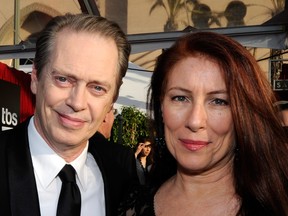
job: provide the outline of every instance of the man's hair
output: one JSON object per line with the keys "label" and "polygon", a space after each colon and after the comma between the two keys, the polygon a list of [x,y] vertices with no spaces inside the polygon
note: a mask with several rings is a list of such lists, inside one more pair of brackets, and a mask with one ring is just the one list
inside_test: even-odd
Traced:
{"label": "man's hair", "polygon": [[35,69],[37,70],[37,77],[40,77],[45,66],[49,64],[50,58],[54,48],[55,41],[57,37],[58,33],[64,30],[69,30],[73,32],[85,32],[98,35],[114,41],[117,47],[118,51],[118,63],[117,67],[118,71],[118,77],[116,83],[117,87],[114,96],[113,100],[116,101],[119,93],[119,89],[122,83],[122,79],[125,75],[128,67],[128,62],[131,49],[130,45],[127,40],[126,36],[117,23],[110,21],[105,18],[97,16],[86,14],[67,14],[62,16],[57,16],[50,20],[43,30],[40,33],[38,39],[36,43],[36,52],[34,62]]}

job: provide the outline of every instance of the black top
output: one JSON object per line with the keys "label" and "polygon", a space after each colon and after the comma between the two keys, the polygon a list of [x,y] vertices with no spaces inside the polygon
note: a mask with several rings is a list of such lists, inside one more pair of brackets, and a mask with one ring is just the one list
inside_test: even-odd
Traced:
{"label": "black top", "polygon": [[[121,202],[120,206],[118,209],[118,216],[156,216],[154,206],[154,196],[158,189],[149,189],[149,187],[141,185],[141,186],[134,189],[132,193],[131,192],[125,201]],[[246,209],[240,209],[237,215],[254,216],[276,216],[270,208],[262,205],[259,201],[254,198],[248,198],[245,202]],[[280,215],[283,216],[285,215]]]}
{"label": "black top", "polygon": [[120,206],[118,210],[118,216],[147,216],[155,216],[154,205],[154,196],[157,190],[153,189],[149,189],[149,187],[141,185],[133,190],[129,195],[126,200],[121,203]]}
{"label": "black top", "polygon": [[137,157],[136,162],[136,167],[137,173],[139,180],[140,184],[143,185],[148,185],[150,182],[150,176],[149,174],[151,170],[152,166],[152,164],[147,161],[147,163],[146,167],[143,166],[139,157],[138,159]]}

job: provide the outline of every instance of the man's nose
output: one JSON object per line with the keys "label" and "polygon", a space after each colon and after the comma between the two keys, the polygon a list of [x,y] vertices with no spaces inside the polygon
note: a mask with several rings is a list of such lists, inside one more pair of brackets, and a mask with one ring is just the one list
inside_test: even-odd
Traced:
{"label": "man's nose", "polygon": [[79,111],[84,110],[87,106],[87,93],[86,86],[77,85],[72,88],[66,102],[68,106],[69,106],[75,111]]}

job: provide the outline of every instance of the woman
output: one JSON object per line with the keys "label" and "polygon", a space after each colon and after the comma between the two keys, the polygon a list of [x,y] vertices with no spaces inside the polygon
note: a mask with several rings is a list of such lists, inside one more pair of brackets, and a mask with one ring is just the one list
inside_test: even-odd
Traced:
{"label": "woman", "polygon": [[142,190],[134,193],[134,197],[123,203],[120,215],[155,215],[159,216],[182,215],[239,215],[243,216],[268,215],[288,215],[287,179],[288,175],[287,157],[288,152],[285,133],[277,116],[277,111],[273,104],[276,100],[274,96],[269,83],[255,60],[247,50],[238,43],[228,37],[214,33],[200,32],[187,35],[181,38],[158,58],[151,82],[150,91],[150,106],[151,114],[155,121],[156,137],[165,139],[166,144],[158,145],[155,172],[153,180],[154,186],[149,193]]}
{"label": "woman", "polygon": [[152,142],[150,138],[148,137],[140,137],[138,141],[137,147],[135,152],[136,166],[138,178],[141,185],[145,185],[149,184],[150,174],[153,165],[152,146]]}

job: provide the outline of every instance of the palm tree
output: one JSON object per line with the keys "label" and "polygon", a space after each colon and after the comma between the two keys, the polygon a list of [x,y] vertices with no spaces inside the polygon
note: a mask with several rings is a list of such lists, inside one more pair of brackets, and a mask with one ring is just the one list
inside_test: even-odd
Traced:
{"label": "palm tree", "polygon": [[197,2],[193,3],[195,4],[193,9],[191,12],[191,19],[195,28],[201,29],[204,28],[208,28],[215,23],[217,26],[221,26],[221,24],[218,18],[218,13],[215,12],[211,10],[211,9],[208,5],[201,3]]}
{"label": "palm tree", "polygon": [[285,7],[285,0],[271,0],[272,6],[272,8],[266,7],[268,10],[268,14],[272,16],[270,17],[272,17],[281,12]]}
{"label": "palm tree", "polygon": [[242,1],[238,1],[238,0],[236,1],[231,1],[227,6],[224,12],[224,16],[225,16],[228,22],[227,25],[227,27],[236,26],[243,26],[245,25],[244,20],[245,15],[246,17],[247,7]]}
{"label": "palm tree", "polygon": [[176,21],[177,16],[178,16],[180,11],[183,9],[187,11],[187,5],[192,3],[193,4],[197,3],[199,1],[195,0],[156,0],[152,6],[149,13],[151,16],[151,14],[156,8],[160,7],[164,9],[167,15],[167,20],[165,25],[164,26],[164,31],[173,31],[178,29],[178,24]]}

